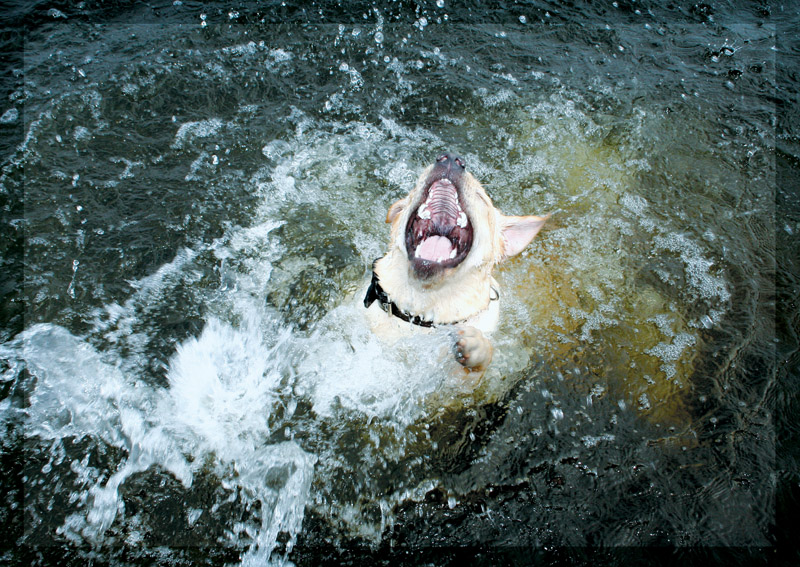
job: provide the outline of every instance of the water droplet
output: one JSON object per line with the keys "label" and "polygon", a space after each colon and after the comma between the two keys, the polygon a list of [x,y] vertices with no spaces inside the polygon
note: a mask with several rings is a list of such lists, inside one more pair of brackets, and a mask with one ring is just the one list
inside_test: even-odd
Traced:
{"label": "water droplet", "polygon": [[527,19],[525,15],[520,15],[519,18],[520,23],[525,24],[527,23]]}

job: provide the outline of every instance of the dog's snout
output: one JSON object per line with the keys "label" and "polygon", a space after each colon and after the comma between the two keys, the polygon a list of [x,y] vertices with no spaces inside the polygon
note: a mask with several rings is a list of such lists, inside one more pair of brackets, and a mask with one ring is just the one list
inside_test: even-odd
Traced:
{"label": "dog's snout", "polygon": [[444,153],[437,158],[437,162],[440,167],[445,167],[449,170],[455,167],[457,171],[461,171],[465,169],[465,162],[463,158],[454,154],[450,153]]}

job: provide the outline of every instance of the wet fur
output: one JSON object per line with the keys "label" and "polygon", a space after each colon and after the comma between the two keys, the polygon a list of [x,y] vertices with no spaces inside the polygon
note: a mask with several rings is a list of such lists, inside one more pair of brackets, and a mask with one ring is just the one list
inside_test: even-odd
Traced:
{"label": "wet fur", "polygon": [[[487,336],[496,328],[499,317],[498,295],[499,287],[492,274],[495,265],[522,251],[538,232],[547,217],[529,216],[506,216],[496,209],[480,183],[464,169],[461,160],[445,154],[421,174],[415,186],[406,197],[395,202],[388,211],[386,222],[392,224],[389,251],[375,263],[374,269],[381,286],[398,308],[407,313],[432,322],[436,325],[453,325],[456,333],[455,350],[457,360],[469,371],[483,372],[491,361],[494,350]],[[414,268],[413,255],[407,250],[405,230],[411,216],[415,214],[433,180],[444,176],[456,178],[459,196],[472,226],[472,246],[465,259],[457,265],[425,272]],[[415,326],[383,311],[376,302],[368,308],[374,330],[381,335],[388,336],[412,332]]]}

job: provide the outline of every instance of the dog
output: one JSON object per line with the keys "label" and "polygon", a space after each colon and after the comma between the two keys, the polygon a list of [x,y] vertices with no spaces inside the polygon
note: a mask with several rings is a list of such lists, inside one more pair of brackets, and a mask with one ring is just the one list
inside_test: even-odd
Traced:
{"label": "dog", "polygon": [[446,152],[422,172],[415,186],[407,196],[391,205],[385,221],[391,224],[389,251],[373,263],[372,279],[363,300],[374,329],[383,336],[405,334],[412,328],[450,327],[454,329],[454,352],[457,359],[467,372],[483,373],[492,360],[493,348],[487,336],[497,327],[499,320],[499,286],[491,274],[495,265],[521,252],[534,238],[549,216],[506,216],[496,209],[483,187],[466,169],[464,159]]}

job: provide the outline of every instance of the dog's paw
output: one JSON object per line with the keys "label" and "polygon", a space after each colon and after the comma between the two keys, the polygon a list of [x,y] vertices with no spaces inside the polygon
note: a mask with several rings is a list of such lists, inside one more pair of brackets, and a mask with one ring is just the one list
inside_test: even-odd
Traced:
{"label": "dog's paw", "polygon": [[470,326],[460,328],[457,332],[457,338],[455,346],[456,360],[466,368],[473,371],[484,371],[492,359],[493,349],[490,341],[477,328]]}

